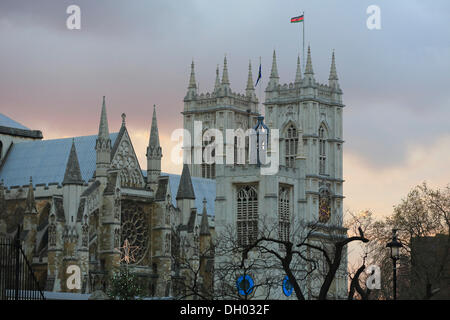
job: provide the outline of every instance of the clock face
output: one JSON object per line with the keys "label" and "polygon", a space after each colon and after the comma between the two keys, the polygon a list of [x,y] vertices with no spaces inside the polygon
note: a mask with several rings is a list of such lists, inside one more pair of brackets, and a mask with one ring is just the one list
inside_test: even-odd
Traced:
{"label": "clock face", "polygon": [[329,198],[322,198],[324,199],[320,199],[319,208],[319,221],[324,223],[328,221],[330,217],[331,213],[331,209],[329,201]]}

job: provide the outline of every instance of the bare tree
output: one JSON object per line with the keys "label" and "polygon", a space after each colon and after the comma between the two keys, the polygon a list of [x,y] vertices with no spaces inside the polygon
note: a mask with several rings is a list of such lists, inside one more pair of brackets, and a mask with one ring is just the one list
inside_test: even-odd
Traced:
{"label": "bare tree", "polygon": [[413,188],[399,204],[395,206],[393,214],[380,221],[375,221],[366,232],[371,241],[369,246],[368,259],[371,263],[380,266],[382,275],[381,290],[373,291],[372,295],[378,299],[392,299],[392,262],[385,245],[391,240],[391,229],[398,229],[398,237],[403,245],[400,258],[398,280],[399,298],[404,299],[429,299],[436,295],[441,289],[443,279],[448,271],[450,252],[450,185],[441,190],[435,190],[428,187],[426,183]]}
{"label": "bare tree", "polygon": [[[262,226],[257,237],[243,248],[241,265],[245,262],[252,251],[256,250],[275,259],[281,268],[286,274],[294,289],[297,299],[301,300],[305,300],[305,295],[301,288],[301,282],[308,278],[320,273],[321,282],[320,289],[318,296],[318,300],[326,300],[331,286],[340,267],[344,249],[350,243],[354,241],[368,242],[361,227],[358,228],[358,234],[348,237],[340,231],[333,233],[332,228],[326,226],[318,222],[307,224],[303,222],[299,222],[288,239],[280,239],[276,232],[278,229],[272,224],[262,223],[258,224]],[[325,238],[323,235],[323,231],[327,231]]]}

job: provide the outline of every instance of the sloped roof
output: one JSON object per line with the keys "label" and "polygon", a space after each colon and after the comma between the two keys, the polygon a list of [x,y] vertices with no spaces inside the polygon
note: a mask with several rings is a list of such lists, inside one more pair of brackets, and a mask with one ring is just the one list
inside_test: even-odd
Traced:
{"label": "sloped roof", "polygon": [[41,139],[43,138],[41,130],[31,130],[28,128],[6,116],[0,113],[0,134],[4,134],[8,135],[24,137],[37,139]]}
{"label": "sloped roof", "polygon": [[[195,205],[199,213],[203,206],[203,199],[206,198],[207,202],[206,206],[207,212],[209,216],[214,216],[214,209],[216,194],[216,182],[215,180],[196,177],[191,177],[193,187],[195,196]],[[181,177],[180,175],[163,173],[160,175],[165,175],[169,176],[169,181],[171,192],[171,199],[176,207],[176,197]]]}
{"label": "sloped roof", "polygon": [[[96,166],[96,155],[95,146],[97,135],[85,136],[70,138],[24,142],[18,143],[13,145],[4,164],[0,170],[0,179],[3,179],[6,186],[28,185],[31,176],[34,184],[62,183],[72,144],[73,138],[76,147],[82,178],[86,182],[93,177]],[[118,133],[110,133],[111,142],[114,143],[117,137]]]}
{"label": "sloped roof", "polygon": [[15,121],[5,115],[1,113],[0,114],[0,126],[4,126],[5,127],[19,129],[26,130],[30,130],[30,129]]}
{"label": "sloped roof", "polygon": [[[199,213],[203,206],[203,199],[206,198],[207,202],[206,208],[208,216],[214,216],[214,210],[216,194],[216,182],[215,180],[196,177],[191,177],[193,187],[195,196],[195,205]],[[161,173],[161,176],[168,176],[169,178],[170,192],[172,203],[176,208],[176,197],[180,183],[181,175],[165,173]],[[147,177],[147,172],[144,170],[142,170],[144,176]]]}

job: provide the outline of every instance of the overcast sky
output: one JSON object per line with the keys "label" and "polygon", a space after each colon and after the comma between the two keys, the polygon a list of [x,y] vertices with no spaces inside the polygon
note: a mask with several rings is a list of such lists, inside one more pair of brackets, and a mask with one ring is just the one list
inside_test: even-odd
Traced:
{"label": "overcast sky", "polygon": [[[152,105],[156,104],[164,156],[162,166],[164,171],[179,173],[181,168],[170,162],[170,135],[175,128],[182,127],[183,100],[188,82],[191,59],[195,61],[197,78],[202,92],[213,89],[216,64],[223,65],[223,56],[227,55],[231,87],[235,91],[244,93],[249,59],[253,62],[255,76],[258,62],[262,56],[263,88],[267,83],[273,48],[277,51],[280,82],[292,82],[295,76],[296,58],[300,50],[301,24],[289,24],[289,18],[305,11],[306,43],[310,43],[316,80],[327,82],[332,50],[335,49],[338,74],[344,94],[344,179],[345,207],[354,210],[373,209],[379,216],[392,213],[392,207],[414,186],[425,180],[435,187],[442,187],[450,182],[450,38],[450,1],[383,1],[379,0],[323,1],[228,0],[224,1],[198,0],[120,1],[108,0],[36,1],[2,0],[0,4],[0,112],[33,129],[41,129],[45,139],[97,134],[102,95],[106,95],[110,131],[119,131],[122,111],[127,114],[127,125],[143,169],[151,119]],[[81,6],[81,30],[67,30],[66,25],[66,7],[72,4]],[[366,8],[374,3],[381,8],[381,30],[368,30]]]}

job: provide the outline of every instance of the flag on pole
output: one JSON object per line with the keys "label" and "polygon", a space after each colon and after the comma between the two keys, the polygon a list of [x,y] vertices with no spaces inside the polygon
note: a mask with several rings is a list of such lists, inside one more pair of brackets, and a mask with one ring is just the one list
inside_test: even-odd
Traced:
{"label": "flag on pole", "polygon": [[292,17],[291,19],[291,23],[296,23],[305,21],[304,20],[304,15],[300,15],[302,16]]}
{"label": "flag on pole", "polygon": [[255,86],[256,87],[258,83],[262,76],[261,71],[261,62],[260,62],[258,74],[257,80]]}

